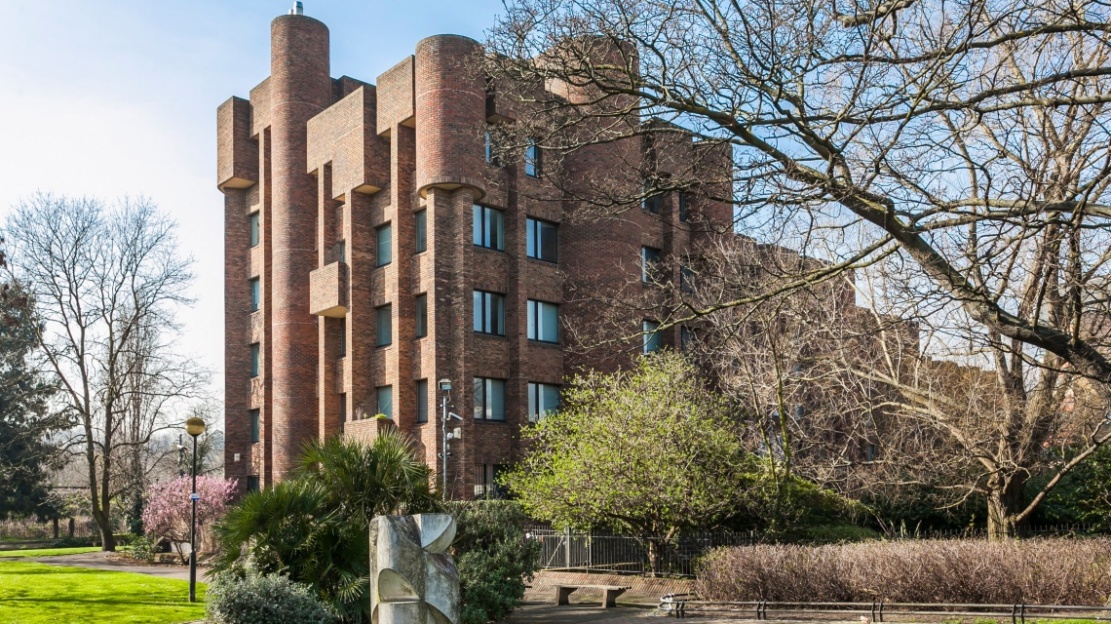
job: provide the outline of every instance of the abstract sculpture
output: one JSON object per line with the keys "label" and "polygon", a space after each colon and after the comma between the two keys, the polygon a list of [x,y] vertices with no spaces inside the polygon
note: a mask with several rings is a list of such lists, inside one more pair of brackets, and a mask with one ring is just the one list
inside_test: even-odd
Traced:
{"label": "abstract sculpture", "polygon": [[447,551],[455,537],[456,527],[454,518],[447,514],[423,514],[411,516],[378,516],[370,523],[370,571],[372,624],[457,624],[459,620],[460,602],[459,577],[453,561]]}

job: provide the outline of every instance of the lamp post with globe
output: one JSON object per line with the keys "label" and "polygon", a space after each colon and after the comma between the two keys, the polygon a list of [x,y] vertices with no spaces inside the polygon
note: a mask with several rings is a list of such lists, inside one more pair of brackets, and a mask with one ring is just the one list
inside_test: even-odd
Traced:
{"label": "lamp post with globe", "polygon": [[196,602],[196,510],[199,497],[196,491],[197,467],[197,437],[206,431],[206,423],[200,417],[191,417],[185,421],[185,430],[193,439],[192,476],[192,488],[190,496],[192,508],[190,539],[189,602]]}

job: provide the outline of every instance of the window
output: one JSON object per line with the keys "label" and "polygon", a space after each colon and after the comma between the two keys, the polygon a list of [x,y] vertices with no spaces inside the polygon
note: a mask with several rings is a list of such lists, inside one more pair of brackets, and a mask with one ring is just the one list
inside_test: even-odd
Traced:
{"label": "window", "polygon": [[534,300],[527,300],[527,329],[528,339],[545,342],[555,343],[559,342],[559,334],[558,305]]}
{"label": "window", "polygon": [[250,246],[253,247],[258,245],[260,241],[260,212],[254,212],[249,215],[249,228]]}
{"label": "window", "polygon": [[337,353],[338,357],[346,357],[346,318],[337,319],[338,330],[337,334]]}
{"label": "window", "polygon": [[260,481],[258,475],[248,475],[246,478],[246,491],[249,493],[254,492],[258,492],[260,489]]}
{"label": "window", "polygon": [[541,174],[541,153],[540,148],[536,139],[529,139],[525,151],[525,172],[527,176],[534,177],[539,177]]}
{"label": "window", "polygon": [[417,338],[426,337],[428,332],[427,321],[427,294],[422,294],[415,297],[415,334]]}
{"label": "window", "polygon": [[661,338],[659,334],[659,323],[652,321],[644,320],[642,324],[643,344],[643,352],[645,354],[657,351],[661,348]]}
{"label": "window", "polygon": [[474,377],[474,416],[476,420],[505,421],[505,381],[498,379]]}
{"label": "window", "polygon": [[680,331],[680,349],[683,351],[689,351],[693,345],[696,337],[693,331],[686,326],[681,326]]}
{"label": "window", "polygon": [[346,262],[346,247],[345,240],[341,240],[336,242],[333,248],[333,261],[340,262]]}
{"label": "window", "polygon": [[506,491],[498,482],[505,470],[503,465],[497,464],[475,464],[475,487],[474,492],[476,498],[495,499],[502,499],[507,497]]}
{"label": "window", "polygon": [[503,211],[475,204],[473,208],[473,239],[474,245],[494,250],[504,251],[504,216]]}
{"label": "window", "polygon": [[259,310],[261,301],[260,282],[260,278],[253,278],[249,280],[250,300],[250,310],[253,312]]}
{"label": "window", "polygon": [[250,369],[251,377],[258,377],[260,374],[260,343],[252,343],[250,346]]}
{"label": "window", "polygon": [[417,407],[416,422],[423,423],[428,421],[428,380],[418,380],[416,383],[416,403]]}
{"label": "window", "polygon": [[689,220],[690,212],[690,197],[688,193],[684,192],[679,192],[678,201],[679,222],[685,222]]}
{"label": "window", "polygon": [[376,228],[376,266],[381,266],[388,265],[392,260],[391,240],[392,230],[391,224],[387,224]]}
{"label": "window", "polygon": [[376,308],[376,346],[380,347],[392,344],[392,305],[388,304],[383,306]]}
{"label": "window", "polygon": [[526,244],[528,257],[551,262],[557,262],[558,256],[558,233],[556,224],[532,218],[526,218]]}
{"label": "window", "polygon": [[493,136],[490,130],[486,130],[484,138],[484,151],[486,163],[495,166],[501,166],[496,150]]}
{"label": "window", "polygon": [[250,421],[250,443],[258,443],[260,440],[260,410],[254,409],[249,411]]}
{"label": "window", "polygon": [[645,181],[644,188],[644,197],[642,201],[642,209],[653,214],[660,214],[662,207],[662,194],[654,192],[651,184]]}
{"label": "window", "polygon": [[392,406],[392,386],[377,387],[376,393],[377,403],[377,414],[382,414],[389,418],[393,419]]}
{"label": "window", "polygon": [[427,211],[423,210],[415,213],[415,251],[419,253],[427,250]]}
{"label": "window", "polygon": [[473,294],[474,314],[474,332],[501,336],[505,336],[505,311],[504,296],[500,294],[476,290]]}
{"label": "window", "polygon": [[346,393],[341,393],[337,396],[339,397],[339,414],[341,422],[347,422],[347,397]]}
{"label": "window", "polygon": [[693,293],[694,291],[693,281],[695,276],[694,271],[688,267],[680,267],[680,291],[686,293]]}
{"label": "window", "polygon": [[651,283],[658,281],[661,268],[660,263],[661,257],[660,250],[646,246],[642,248],[641,256],[642,264],[642,282]]}
{"label": "window", "polygon": [[535,422],[557,411],[560,403],[560,387],[556,385],[530,382],[528,386],[528,417],[531,422]]}

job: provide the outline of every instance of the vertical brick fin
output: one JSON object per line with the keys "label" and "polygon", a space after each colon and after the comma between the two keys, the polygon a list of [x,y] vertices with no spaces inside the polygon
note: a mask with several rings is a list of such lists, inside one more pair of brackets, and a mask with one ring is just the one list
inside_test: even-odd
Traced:
{"label": "vertical brick fin", "polygon": [[280,481],[290,473],[305,442],[317,436],[317,388],[318,322],[308,311],[310,273],[317,265],[316,239],[317,225],[317,182],[307,171],[307,122],[331,104],[332,82],[329,76],[329,36],[327,27],[319,21],[303,16],[285,15],[272,21],[272,52],[269,91],[273,156],[271,252],[272,264],[271,304],[272,308],[272,346],[269,385],[272,390],[271,439],[273,446],[273,478]]}
{"label": "vertical brick fin", "polygon": [[732,147],[728,142],[711,142],[703,141],[694,144],[694,178],[700,181],[700,188],[695,191],[698,211],[694,213],[716,228],[730,230],[734,222],[734,207],[731,202],[717,201],[713,198],[731,198],[733,174]]}
{"label": "vertical brick fin", "polygon": [[414,56],[409,56],[378,77],[377,86],[378,105],[376,116],[376,124],[379,135],[389,135],[394,125],[414,126],[415,107],[414,98]]}
{"label": "vertical brick fin", "polygon": [[249,188],[258,182],[258,144],[251,140],[251,106],[249,101],[237,97],[233,97],[221,104],[217,111],[217,185],[219,189]]}
{"label": "vertical brick fin", "polygon": [[250,336],[250,295],[246,279],[249,265],[249,230],[247,189],[225,189],[225,270],[224,291],[225,313],[224,393],[225,425],[225,476],[238,480],[240,492],[246,488],[245,477],[251,473],[249,404]]}
{"label": "vertical brick fin", "polygon": [[415,63],[415,101],[416,119],[417,187],[423,196],[429,187],[436,186],[450,190],[463,186],[475,189],[479,200],[485,193],[485,166],[484,144],[486,94],[485,83],[479,67],[483,48],[474,40],[456,35],[439,35],[423,39],[417,45]]}

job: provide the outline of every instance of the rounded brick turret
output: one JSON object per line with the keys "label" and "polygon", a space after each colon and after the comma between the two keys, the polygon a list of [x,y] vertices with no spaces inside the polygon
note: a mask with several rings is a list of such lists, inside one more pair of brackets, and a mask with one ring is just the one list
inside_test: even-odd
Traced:
{"label": "rounded brick turret", "polygon": [[485,171],[484,137],[485,125],[485,86],[480,67],[482,48],[475,40],[457,35],[439,35],[422,39],[415,49],[416,186],[422,194],[432,186],[450,189],[466,186],[477,189],[479,197],[485,193],[484,175]]}
{"label": "rounded brick turret", "polygon": [[316,178],[306,173],[307,121],[331,104],[332,91],[329,70],[329,31],[322,22],[300,15],[282,15],[272,22],[271,76],[269,81],[272,153],[272,281],[270,295],[272,318],[272,349],[268,370],[273,402],[271,419],[274,475],[279,481],[290,472],[305,441],[314,438],[317,432],[316,391],[318,322],[310,313],[309,273],[316,267]]}

